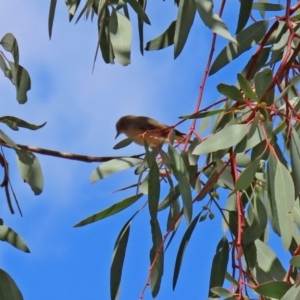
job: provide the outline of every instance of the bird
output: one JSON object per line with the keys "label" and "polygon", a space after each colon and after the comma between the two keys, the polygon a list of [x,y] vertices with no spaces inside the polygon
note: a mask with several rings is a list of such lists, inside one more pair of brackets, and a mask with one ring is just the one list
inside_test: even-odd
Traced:
{"label": "bird", "polygon": [[149,147],[154,148],[163,143],[169,142],[168,136],[171,130],[174,129],[175,134],[175,138],[174,138],[177,142],[182,140],[185,134],[173,128],[159,122],[159,121],[153,119],[145,116],[126,115],[122,117],[117,121],[116,125],[116,129],[117,133],[115,138],[117,138],[120,134],[124,133],[127,137],[133,140],[136,144],[144,146],[144,140],[146,140]]}

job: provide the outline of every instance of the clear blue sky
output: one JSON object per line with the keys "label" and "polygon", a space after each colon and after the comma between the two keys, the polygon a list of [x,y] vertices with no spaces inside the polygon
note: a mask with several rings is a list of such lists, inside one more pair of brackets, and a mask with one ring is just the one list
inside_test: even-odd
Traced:
{"label": "clear blue sky", "polygon": [[[124,114],[149,115],[168,124],[176,124],[178,116],[193,112],[209,49],[211,34],[201,23],[197,14],[194,28],[183,52],[177,60],[173,60],[173,48],[155,52],[146,52],[144,58],[139,54],[135,16],[131,15],[134,23],[133,35],[132,64],[127,67],[105,65],[99,57],[92,75],[92,67],[97,39],[96,23],[82,20],[76,25],[69,23],[64,1],[58,1],[52,40],[48,38],[48,1],[0,1],[0,37],[11,31],[18,40],[20,51],[20,63],[29,71],[32,82],[28,103],[20,105],[15,101],[15,89],[4,76],[0,75],[1,115],[13,115],[36,124],[48,121],[45,127],[37,131],[21,130],[14,133],[4,125],[0,126],[15,142],[63,151],[97,156],[114,155],[128,155],[140,153],[142,149],[133,145],[118,151],[111,149],[115,144],[115,121]],[[45,187],[41,196],[34,196],[30,189],[21,179],[17,171],[14,156],[9,150],[4,150],[10,162],[12,182],[25,217],[9,214],[4,194],[1,198],[1,215],[6,225],[11,227],[23,237],[32,253],[26,254],[3,242],[0,251],[0,267],[7,271],[16,281],[26,300],[44,300],[65,299],[80,300],[109,299],[109,272],[114,243],[122,226],[146,199],[142,199],[132,207],[118,215],[82,228],[71,228],[81,220],[136,192],[111,193],[117,189],[137,181],[131,170],[117,174],[93,185],[89,181],[90,173],[99,165],[64,160],[39,155],[45,179]],[[186,251],[175,292],[172,291],[172,277],[175,259],[181,237],[187,226],[183,221],[180,229],[165,256],[165,272],[158,300],[206,299],[209,279],[210,266],[216,245],[222,235],[221,219],[216,211],[216,219],[198,224]],[[146,209],[133,220],[124,268],[120,300],[138,299],[147,278],[151,240],[148,211]],[[149,3],[149,16],[154,26],[145,25],[145,41],[155,37],[165,29],[176,16],[173,1]],[[245,62],[242,57],[234,66],[231,73],[223,70],[208,80],[203,104],[213,103],[218,97],[215,86],[220,81],[231,84],[235,82],[235,74]],[[166,213],[161,214],[162,229],[165,230]],[[181,132],[187,130],[190,124],[185,122],[180,128]],[[196,203],[195,212],[205,203]],[[152,299],[148,288],[145,299]],[[227,43],[220,37],[218,46]],[[232,5],[225,20],[233,13]],[[231,24],[231,33],[235,32],[235,25]],[[226,197],[220,202],[225,205]],[[163,190],[162,197],[168,192]]]}

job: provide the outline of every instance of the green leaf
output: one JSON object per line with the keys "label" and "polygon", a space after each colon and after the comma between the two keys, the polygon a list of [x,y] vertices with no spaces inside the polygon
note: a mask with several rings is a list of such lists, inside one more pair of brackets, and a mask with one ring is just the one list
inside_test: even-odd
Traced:
{"label": "green leaf", "polygon": [[245,190],[248,188],[252,181],[259,166],[260,161],[260,157],[258,157],[250,164],[249,164],[247,168],[243,170],[243,171],[239,177],[235,184],[235,190]]}
{"label": "green leaf", "polygon": [[[231,297],[235,295],[226,289],[221,287],[214,287],[216,288],[211,288],[211,292],[212,292],[217,295],[221,297]],[[213,297],[212,299],[214,299]]]}
{"label": "green leaf", "polygon": [[194,21],[194,19],[196,11],[196,4],[194,0],[181,0],[179,3],[177,18],[176,27],[175,25],[174,44],[174,58],[177,58],[183,49],[190,31],[190,29]]}
{"label": "green leaf", "polygon": [[192,216],[192,213],[193,207],[191,189],[189,179],[189,174],[183,159],[171,144],[169,144],[168,151],[172,164],[171,166],[178,183],[179,190],[181,194],[183,202],[183,209],[187,224],[190,224]]}
{"label": "green leaf", "polygon": [[251,12],[253,0],[244,0],[240,2],[240,6],[238,23],[236,31],[236,34],[240,32],[246,25],[249,19]]}
{"label": "green leaf", "polygon": [[254,289],[258,294],[269,297],[277,299],[281,299],[284,295],[292,286],[292,284],[285,281],[274,281],[270,282],[267,282],[260,285]]}
{"label": "green leaf", "polygon": [[140,3],[135,0],[123,0],[128,3],[129,3],[133,10],[137,13],[138,17],[146,23],[150,25],[151,24],[149,19],[143,8],[140,4]]}
{"label": "green leaf", "polygon": [[117,60],[121,65],[126,66],[131,63],[130,62],[131,43],[132,37],[132,27],[130,21],[122,14],[113,8],[109,22],[109,31],[110,35],[111,43],[113,47],[114,54]]}
{"label": "green leaf", "polygon": [[300,139],[297,133],[293,127],[292,126],[291,136],[289,140],[289,144],[291,160],[292,171],[291,173],[295,189],[295,194],[297,197],[300,193],[300,167],[299,169],[300,163]]}
{"label": "green leaf", "polygon": [[164,269],[164,257],[163,242],[161,230],[157,219],[155,220],[151,219],[150,224],[151,224],[151,228],[152,238],[153,245],[150,251],[151,268],[150,281],[152,296],[154,298],[156,297],[159,291],[162,277]]}
{"label": "green leaf", "polygon": [[222,68],[230,62],[248,50],[255,45],[258,44],[265,35],[268,28],[269,21],[259,21],[252,24],[245,29],[238,33],[236,37],[238,44],[233,42],[229,42],[227,46],[223,48],[223,49],[219,54],[213,63],[210,70],[209,75],[212,75]]}
{"label": "green leaf", "polygon": [[18,148],[18,147],[12,139],[8,136],[1,130],[0,131],[0,139],[2,140],[8,145],[15,150],[20,148]]}
{"label": "green leaf", "polygon": [[119,294],[120,290],[120,286],[121,280],[124,261],[130,230],[131,221],[132,217],[128,222],[125,223],[119,234],[115,244],[112,262],[110,273],[110,289],[111,299],[114,300],[118,299]]}
{"label": "green leaf", "polygon": [[11,62],[9,62],[10,67],[13,80],[14,83],[16,88],[17,94],[17,99],[20,104],[22,104],[26,103],[27,99],[27,93],[31,88],[31,80],[29,74],[26,69],[20,65],[19,64],[17,69],[15,68],[15,64]]}
{"label": "green leaf", "polygon": [[266,3],[260,2],[262,3],[254,3],[252,4],[252,8],[253,10],[268,11],[278,11],[283,10],[287,7],[285,6],[280,4]]}
{"label": "green leaf", "polygon": [[296,284],[292,286],[284,295],[280,300],[286,300],[295,299],[299,299],[300,293],[300,285]]}
{"label": "green leaf", "polygon": [[148,42],[147,43],[145,49],[145,50],[149,51],[158,50],[162,49],[174,44],[174,38],[176,25],[176,21],[173,21],[170,25],[166,30],[166,31],[154,39]]}
{"label": "green leaf", "polygon": [[[285,95],[289,92],[291,88],[296,88],[298,86],[300,79],[300,77],[297,75],[290,80],[288,85],[287,85],[276,99],[274,102],[276,102],[284,98]],[[298,96],[297,98],[296,96],[295,102],[297,103],[299,100]]]}
{"label": "green leaf", "polygon": [[273,79],[272,70],[267,68],[262,71],[257,73],[256,74],[254,78],[256,92],[259,102],[268,90],[268,93],[264,100],[267,104],[268,105],[272,105],[274,102],[274,86],[270,91],[269,89]]}
{"label": "green leaf", "polygon": [[298,268],[300,267],[300,255],[297,255],[295,256],[290,259],[290,264]]}
{"label": "green leaf", "polygon": [[274,252],[270,247],[260,240],[258,238],[255,242],[256,247],[257,251],[257,262],[260,268],[265,272],[271,275],[271,278],[277,280],[282,280],[285,278],[286,274],[285,268],[284,268]]}
{"label": "green leaf", "polygon": [[229,40],[233,43],[237,43],[237,42],[231,35],[226,25],[221,19],[218,15],[213,13],[213,1],[211,0],[196,0],[196,4],[199,15],[205,25],[213,32]]}
{"label": "green leaf", "polygon": [[281,162],[270,152],[269,160],[269,164],[272,165],[272,170],[276,171],[272,174],[274,179],[274,194],[275,202],[277,210],[280,232],[284,248],[288,250],[291,243],[293,233],[291,229],[293,225],[292,214],[293,206],[294,208],[295,197],[293,181],[289,172]]}
{"label": "green leaf", "polygon": [[201,112],[190,115],[180,116],[181,119],[191,119],[204,118],[218,114],[219,114],[225,111],[224,109],[216,109],[218,110],[214,110],[205,112]]}
{"label": "green leaf", "polygon": [[225,149],[233,146],[240,142],[247,133],[248,133],[250,126],[249,124],[235,124],[226,127],[222,129],[216,133],[207,138],[207,139],[197,146],[193,152],[193,154],[198,155],[209,153],[220,150],[221,149]]}
{"label": "green leaf", "polygon": [[228,98],[231,99],[235,100],[239,102],[244,102],[244,100],[243,96],[240,91],[236,86],[235,86],[221,83],[217,85],[217,88],[219,92]]}
{"label": "green leaf", "polygon": [[11,245],[20,250],[25,252],[30,253],[30,251],[23,239],[12,229],[6,226],[2,225],[0,225],[0,240],[3,241],[10,243]]}
{"label": "green leaf", "polygon": [[4,49],[12,54],[14,61],[14,67],[17,68],[18,68],[19,64],[19,51],[18,44],[16,39],[12,33],[8,33],[4,35],[0,42]]}
{"label": "green leaf", "polygon": [[151,164],[148,177],[148,203],[151,219],[155,220],[157,217],[157,213],[159,200],[160,194],[160,186],[159,169],[155,160],[155,159],[153,160]]}
{"label": "green leaf", "polygon": [[110,175],[123,170],[133,167],[142,163],[144,163],[142,159],[135,158],[125,157],[123,158],[119,158],[111,160],[100,165],[92,172],[90,180],[91,180],[91,183],[94,183]]}
{"label": "green leaf", "polygon": [[212,296],[211,288],[222,286],[224,282],[227,267],[229,256],[229,244],[225,236],[220,240],[220,241],[217,246],[216,253],[214,256],[212,264],[210,279],[209,290],[209,296]]}
{"label": "green leaf", "polygon": [[123,148],[131,144],[134,141],[130,138],[125,138],[127,139],[122,140],[116,144],[113,148],[115,150]]}
{"label": "green leaf", "polygon": [[249,82],[242,74],[238,73],[237,76],[238,81],[241,89],[243,90],[246,97],[255,100],[253,101],[258,101],[257,96],[255,92],[253,90],[250,83]]}
{"label": "green leaf", "polygon": [[78,227],[87,225],[93,223],[111,216],[120,212],[133,204],[142,197],[142,193],[135,195],[127,198],[103,210],[97,213],[86,218],[78,223],[74,225],[74,227]]}
{"label": "green leaf", "polygon": [[0,270],[0,299],[7,300],[22,300],[24,299],[21,292],[15,282],[12,278],[8,273],[1,269]]}
{"label": "green leaf", "polygon": [[30,185],[31,188],[35,195],[40,195],[43,190],[44,184],[44,180],[42,171],[41,166],[39,162],[37,157],[31,152],[24,149],[16,149],[17,159],[17,163],[20,174],[23,180]]}
{"label": "green leaf", "polygon": [[32,130],[36,130],[42,128],[46,123],[46,122],[40,125],[37,125],[31,124],[21,119],[17,118],[13,116],[2,116],[4,117],[0,117],[0,122],[4,123],[5,124],[13,130],[19,130],[19,126],[20,127],[26,128]]}
{"label": "green leaf", "polygon": [[53,24],[55,13],[56,6],[57,2],[57,0],[51,0],[50,4],[48,20],[48,29],[49,37],[51,40],[52,32]]}
{"label": "green leaf", "polygon": [[193,220],[189,225],[189,226],[185,232],[182,239],[177,253],[176,260],[174,268],[173,279],[173,290],[174,290],[176,286],[179,273],[183,257],[184,253],[192,234],[198,221],[200,214],[200,212]]}

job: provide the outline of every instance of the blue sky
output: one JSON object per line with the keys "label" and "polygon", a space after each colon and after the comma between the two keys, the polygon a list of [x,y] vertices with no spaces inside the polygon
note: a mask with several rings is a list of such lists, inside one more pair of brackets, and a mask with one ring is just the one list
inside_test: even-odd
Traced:
{"label": "blue sky", "polygon": [[[30,73],[32,84],[28,102],[20,106],[15,99],[15,89],[4,76],[0,75],[1,105],[1,115],[13,115],[35,124],[48,123],[45,127],[37,131],[22,130],[14,132],[2,125],[2,129],[17,143],[37,146],[61,151],[100,156],[113,155],[130,155],[140,153],[141,147],[133,145],[117,151],[112,149],[115,144],[115,123],[120,116],[128,114],[148,115],[169,124],[177,123],[179,115],[193,113],[210,45],[211,33],[201,23],[197,14],[191,35],[181,55],[174,61],[172,48],[156,52],[146,52],[143,58],[138,51],[136,22],[133,14],[133,33],[132,64],[126,67],[104,64],[99,57],[92,75],[92,68],[97,38],[96,24],[82,20],[76,25],[68,22],[67,11],[63,1],[58,1],[52,40],[48,38],[48,1],[6,1],[0,1],[0,37],[11,31],[18,40],[20,51],[20,62]],[[30,189],[21,179],[17,171],[14,154],[10,150],[5,150],[10,165],[12,182],[20,203],[24,216],[10,215],[3,192],[1,204],[2,217],[6,225],[11,227],[23,237],[32,253],[25,254],[2,242],[0,252],[0,266],[14,278],[26,299],[33,300],[71,299],[78,300],[109,299],[109,271],[114,244],[120,230],[124,224],[146,199],[141,200],[132,207],[120,214],[82,228],[71,228],[79,221],[136,192],[111,193],[117,189],[137,181],[131,170],[122,172],[93,185],[89,181],[90,174],[97,167],[97,163],[89,164],[39,155],[45,179],[45,187],[41,196],[34,196]],[[216,211],[216,219],[198,224],[186,251],[175,293],[171,289],[174,264],[180,240],[187,225],[183,221],[178,232],[165,256],[165,272],[160,292],[157,299],[206,299],[210,268],[216,245],[222,236],[221,222]],[[138,299],[147,278],[151,240],[148,211],[146,209],[133,220],[124,268],[120,299]],[[154,25],[146,26],[145,42],[155,37],[167,28],[176,15],[173,0],[149,4],[148,16]],[[234,73],[245,63],[241,58],[234,71],[222,71],[210,78],[207,84],[204,99],[204,106],[218,99],[215,85],[221,81],[232,84],[236,81]],[[162,230],[165,230],[166,212],[161,215]],[[186,122],[179,127],[181,131],[188,130],[190,124]],[[195,203],[195,211],[199,211],[203,203]],[[149,288],[144,299],[152,299]],[[231,24],[231,32],[235,32],[235,24]],[[221,37],[218,45],[226,45]],[[227,17],[233,12],[228,10]]]}

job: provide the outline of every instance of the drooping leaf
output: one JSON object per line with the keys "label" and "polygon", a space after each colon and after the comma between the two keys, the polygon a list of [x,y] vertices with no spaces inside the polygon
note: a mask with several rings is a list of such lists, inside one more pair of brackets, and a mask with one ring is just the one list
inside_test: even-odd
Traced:
{"label": "drooping leaf", "polygon": [[119,295],[120,290],[120,286],[122,274],[123,267],[126,251],[129,235],[130,231],[130,227],[132,218],[128,221],[127,221],[121,230],[116,241],[114,249],[111,267],[110,274],[110,289],[111,299],[113,300],[117,300]]}
{"label": "drooping leaf", "polygon": [[2,116],[4,117],[0,117],[0,121],[8,126],[12,129],[15,130],[19,130],[19,127],[28,128],[26,129],[35,130],[42,128],[46,123],[46,122],[40,125],[37,125],[31,124],[23,120],[13,116]]}
{"label": "drooping leaf", "polygon": [[[214,287],[216,288],[211,288],[211,291],[212,293],[217,295],[221,297],[232,297],[235,295],[226,289],[221,287]],[[213,299],[215,298],[210,298]]]}
{"label": "drooping leaf", "polygon": [[35,195],[38,195],[42,193],[44,185],[44,180],[42,171],[41,166],[37,157],[31,152],[24,149],[16,149],[17,159],[17,163],[20,174],[23,180],[30,185],[31,188]]}
{"label": "drooping leaf", "polygon": [[19,51],[18,44],[16,39],[12,33],[6,33],[2,38],[0,42],[0,45],[2,45],[4,49],[12,54],[14,61],[14,65],[15,69],[18,69],[19,63]]}
{"label": "drooping leaf", "polygon": [[20,148],[18,148],[18,147],[12,139],[8,136],[1,130],[0,131],[0,139],[2,140],[8,145],[15,150]]}
{"label": "drooping leaf", "polygon": [[300,163],[300,139],[297,133],[293,127],[292,128],[291,136],[289,142],[289,143],[291,159],[292,171],[291,173],[294,184],[295,190],[295,194],[297,197],[300,193],[300,167],[299,169]]}
{"label": "drooping leaf", "polygon": [[[0,240],[3,241],[10,243],[10,244],[16,248],[25,252],[30,253],[30,251],[26,244],[22,238],[22,237],[17,234],[14,230],[4,225],[0,225]],[[1,300],[1,296],[0,298]]]}
{"label": "drooping leaf", "polygon": [[295,299],[299,299],[300,297],[300,285],[296,284],[292,286],[283,296],[280,300],[286,300]]}
{"label": "drooping leaf", "polygon": [[198,155],[212,152],[217,151],[221,149],[225,149],[233,146],[240,142],[249,130],[250,126],[249,124],[234,124],[236,125],[231,125],[224,128],[209,137],[195,148],[192,154]]}
{"label": "drooping leaf", "polygon": [[192,234],[199,219],[200,215],[200,212],[193,220],[189,225],[189,226],[185,232],[182,239],[177,253],[176,260],[174,268],[173,279],[173,290],[175,289],[179,273],[183,257],[184,253]]}
{"label": "drooping leaf", "polygon": [[229,245],[228,241],[225,236],[220,240],[220,241],[217,246],[216,252],[213,259],[210,278],[209,291],[209,296],[212,296],[211,288],[222,286],[224,282],[229,256]]}
{"label": "drooping leaf", "polygon": [[202,19],[203,23],[213,32],[227,39],[233,43],[237,44],[238,43],[235,38],[232,37],[226,25],[221,19],[218,15],[213,13],[213,1],[211,0],[196,0],[196,6],[201,19]]}
{"label": "drooping leaf", "polygon": [[172,166],[171,166],[175,176],[178,181],[178,184],[179,190],[181,194],[183,202],[183,208],[184,214],[188,225],[191,221],[192,217],[192,197],[190,184],[189,179],[189,174],[183,159],[171,144],[169,144],[168,151],[170,158],[171,158]]}
{"label": "drooping leaf", "polygon": [[174,44],[174,38],[176,25],[176,21],[172,21],[172,22],[165,32],[164,32],[160,35],[147,43],[145,49],[145,50],[149,51],[158,50],[162,49]]}
{"label": "drooping leaf", "polygon": [[13,80],[14,83],[16,88],[17,94],[17,99],[20,104],[22,104],[26,103],[27,99],[27,93],[31,88],[31,80],[29,74],[26,69],[20,65],[19,64],[17,69],[15,68],[15,64],[11,62],[9,62],[10,67]]}
{"label": "drooping leaf", "polygon": [[212,75],[222,68],[230,62],[255,45],[259,43],[264,36],[268,28],[269,22],[270,21],[265,20],[259,21],[252,24],[237,34],[236,39],[238,43],[230,42],[228,44],[219,54],[213,63],[210,70],[209,75]]}
{"label": "drooping leaf", "polygon": [[137,13],[138,17],[146,23],[150,25],[151,24],[149,19],[143,8],[138,1],[134,0],[123,0],[128,3],[130,3],[129,4],[136,13]]}
{"label": "drooping leaf", "polygon": [[130,21],[122,14],[118,10],[113,9],[110,17],[109,24],[109,28],[110,38],[113,48],[114,54],[116,58],[121,65],[126,66],[130,63],[131,44],[132,36],[132,27]]}
{"label": "drooping leaf", "polygon": [[152,220],[155,220],[157,217],[157,213],[160,194],[160,184],[159,173],[159,169],[155,160],[156,159],[154,159],[151,164],[148,177],[148,204],[150,215]]}
{"label": "drooping leaf", "polygon": [[196,4],[194,0],[181,0],[179,3],[177,18],[176,27],[175,25],[174,44],[174,58],[176,58],[181,52],[184,47],[192,25],[193,24],[196,11]]}
{"label": "drooping leaf", "polygon": [[236,31],[236,34],[238,34],[246,25],[250,16],[252,7],[253,0],[244,0],[240,2],[240,6],[238,23]]}
{"label": "drooping leaf", "polygon": [[86,218],[78,223],[73,226],[75,227],[79,227],[87,225],[98,221],[116,214],[125,209],[133,204],[142,197],[143,194],[138,194],[127,198],[95,214]]}
{"label": "drooping leaf", "polygon": [[1,269],[0,270],[0,299],[7,300],[22,300],[24,299],[21,292],[15,282],[12,278],[8,273]]}
{"label": "drooping leaf", "polygon": [[48,20],[48,29],[49,37],[51,40],[52,34],[53,22],[54,20],[55,12],[57,1],[58,0],[51,0],[50,3],[49,13]]}
{"label": "drooping leaf", "polygon": [[150,222],[151,226],[152,240],[153,244],[151,250],[150,249],[151,272],[150,281],[152,296],[154,298],[156,297],[159,291],[162,277],[164,269],[164,251],[162,245],[162,235],[160,227],[157,219],[155,220],[152,219]]}
{"label": "drooping leaf", "polygon": [[127,157],[123,157],[125,158],[120,158],[111,160],[100,165],[92,172],[90,180],[91,180],[91,183],[94,183],[110,175],[123,170],[133,167],[142,163],[144,161],[141,159]]}

